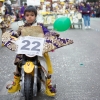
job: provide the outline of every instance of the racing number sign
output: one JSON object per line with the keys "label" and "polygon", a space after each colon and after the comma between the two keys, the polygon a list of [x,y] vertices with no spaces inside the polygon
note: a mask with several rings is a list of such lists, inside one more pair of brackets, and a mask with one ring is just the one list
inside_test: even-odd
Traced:
{"label": "racing number sign", "polygon": [[43,48],[44,42],[44,38],[34,37],[28,36],[24,36],[26,37],[20,37],[20,39],[18,41],[18,47],[17,54],[26,54],[35,55],[42,56]]}

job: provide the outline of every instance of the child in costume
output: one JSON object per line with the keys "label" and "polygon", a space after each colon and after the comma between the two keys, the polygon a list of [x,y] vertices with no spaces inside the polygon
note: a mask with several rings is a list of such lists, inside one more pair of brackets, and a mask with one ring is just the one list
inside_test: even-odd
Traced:
{"label": "child in costume", "polygon": [[[18,91],[18,89],[19,91],[21,87],[20,86],[21,71],[21,68],[18,67],[18,62],[19,62],[22,57],[23,56],[18,54],[16,57],[14,64],[17,66],[16,68],[16,72],[14,72],[14,83],[13,81],[14,85],[11,85],[13,86],[9,89],[8,90],[9,93],[13,93]],[[36,26],[37,26],[36,20],[37,12],[36,8],[32,6],[29,6],[25,9],[24,13],[26,21],[25,25],[22,27]],[[49,96],[55,96],[55,94],[56,93],[52,92],[51,87],[53,88],[51,85],[51,77],[48,77],[46,80],[46,88],[45,93]],[[50,61],[50,59],[48,53],[45,53],[44,56],[46,58],[47,64],[49,68],[48,70],[49,74],[52,74],[53,70],[52,72],[52,67]],[[20,27],[17,32],[19,34],[16,34],[16,38],[17,37],[21,36],[21,32]],[[44,35],[46,31],[47,33],[48,31],[49,30],[44,29],[43,32],[44,30]]]}
{"label": "child in costume", "polygon": [[[59,48],[61,47],[72,43],[73,42],[68,39],[65,39],[59,38],[59,34],[53,32],[49,32],[42,24],[39,25],[42,27],[44,34],[44,35],[46,39],[46,43],[51,44],[52,44],[55,49]],[[56,92],[55,89],[56,88],[52,86],[51,83],[51,75],[53,72],[52,66],[50,60],[48,53],[44,53],[44,57],[46,61],[47,64],[48,74],[49,75],[46,79],[45,85],[46,89],[45,91],[46,95],[51,96],[55,96]],[[14,80],[11,88],[8,89],[9,94],[10,93],[14,93],[18,91],[18,89],[19,91],[21,87],[20,86],[21,70],[22,69],[18,67],[18,61],[19,63],[22,58],[22,55],[19,55],[19,53],[16,57],[14,64],[16,65],[16,72],[14,72]],[[37,26],[36,20],[37,12],[36,8],[33,6],[28,6],[25,10],[24,14],[25,16],[26,22],[24,26],[22,27]],[[12,36],[16,36],[17,37],[21,36],[21,29],[20,26],[17,32],[17,34],[13,34],[13,33],[12,31]],[[9,48],[11,49],[10,44],[11,44],[9,40],[8,42],[6,41],[7,39],[6,37],[5,43],[3,40],[4,45]]]}

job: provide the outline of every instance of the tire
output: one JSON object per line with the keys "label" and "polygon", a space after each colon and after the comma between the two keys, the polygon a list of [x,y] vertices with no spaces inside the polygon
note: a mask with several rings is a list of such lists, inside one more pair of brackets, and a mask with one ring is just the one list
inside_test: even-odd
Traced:
{"label": "tire", "polygon": [[41,81],[39,77],[37,80],[37,89],[39,93],[41,89]]}
{"label": "tire", "polygon": [[31,74],[26,74],[25,72],[24,79],[24,90],[25,96],[25,100],[32,100],[33,94],[33,78]]}

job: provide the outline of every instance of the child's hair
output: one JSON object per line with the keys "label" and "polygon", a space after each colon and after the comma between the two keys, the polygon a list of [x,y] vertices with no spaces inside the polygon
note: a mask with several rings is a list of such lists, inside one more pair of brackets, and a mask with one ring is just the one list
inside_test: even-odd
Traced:
{"label": "child's hair", "polygon": [[26,12],[34,12],[35,16],[37,16],[37,10],[35,6],[33,6],[29,5],[31,6],[27,6],[24,12],[24,16]]}

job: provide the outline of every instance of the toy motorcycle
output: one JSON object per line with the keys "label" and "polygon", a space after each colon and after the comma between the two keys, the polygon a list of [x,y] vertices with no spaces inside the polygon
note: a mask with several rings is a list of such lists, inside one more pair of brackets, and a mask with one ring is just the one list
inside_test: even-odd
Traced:
{"label": "toy motorcycle", "polygon": [[[16,45],[17,43],[17,54],[22,54],[23,56],[21,61],[18,66],[22,68],[22,90],[25,97],[25,100],[31,100],[34,93],[34,96],[37,96],[38,91],[40,91],[41,87],[41,81],[45,84],[46,79],[49,79],[50,75],[48,75],[48,73],[44,67],[44,64],[42,68],[41,63],[39,63],[39,56],[41,56],[46,53],[59,48],[63,46],[65,46],[73,43],[73,41],[69,39],[58,38],[60,37],[55,35],[57,35],[57,34],[53,32],[51,32],[47,34],[43,35],[43,31],[42,31],[40,26],[34,26],[30,27],[25,27],[25,28],[21,30],[21,35],[18,39],[18,41],[17,42],[17,38],[11,37],[17,35],[15,34],[17,33],[12,30],[9,31],[4,33],[2,36],[2,40],[5,46],[9,49],[15,51],[16,49],[15,43]],[[14,39],[15,41],[12,40]],[[34,31],[34,35],[33,33]],[[27,34],[28,32],[28,36]]]}
{"label": "toy motorcycle", "polygon": [[[34,39],[34,37],[33,37],[27,36],[29,37],[25,36],[27,37],[21,37],[20,40],[22,40],[17,42],[17,46],[19,46],[18,49],[17,55],[18,54],[22,54],[22,57],[21,62],[18,63],[18,66],[23,69],[21,71],[22,76],[21,79],[22,77],[21,82],[22,80],[21,85],[21,91],[25,97],[25,100],[31,100],[33,96],[37,96],[37,94],[41,89],[41,82],[45,84],[45,81],[46,77],[50,77],[49,76],[45,68],[42,66],[41,65],[39,61],[39,55],[42,55],[40,54],[39,54],[41,50],[40,51],[41,47],[39,48],[37,47],[41,46],[42,43],[43,45],[44,40],[44,38],[42,42],[38,41],[38,39],[42,40],[40,39],[42,38],[37,38],[35,37],[37,40],[37,41],[33,41]],[[30,46],[31,44],[30,43],[32,39],[32,44],[37,44],[34,46],[32,45],[33,47]],[[17,41],[17,38],[13,37],[11,38],[13,38]],[[16,42],[12,41],[12,42],[16,44]],[[28,53],[26,52],[29,51]]]}

